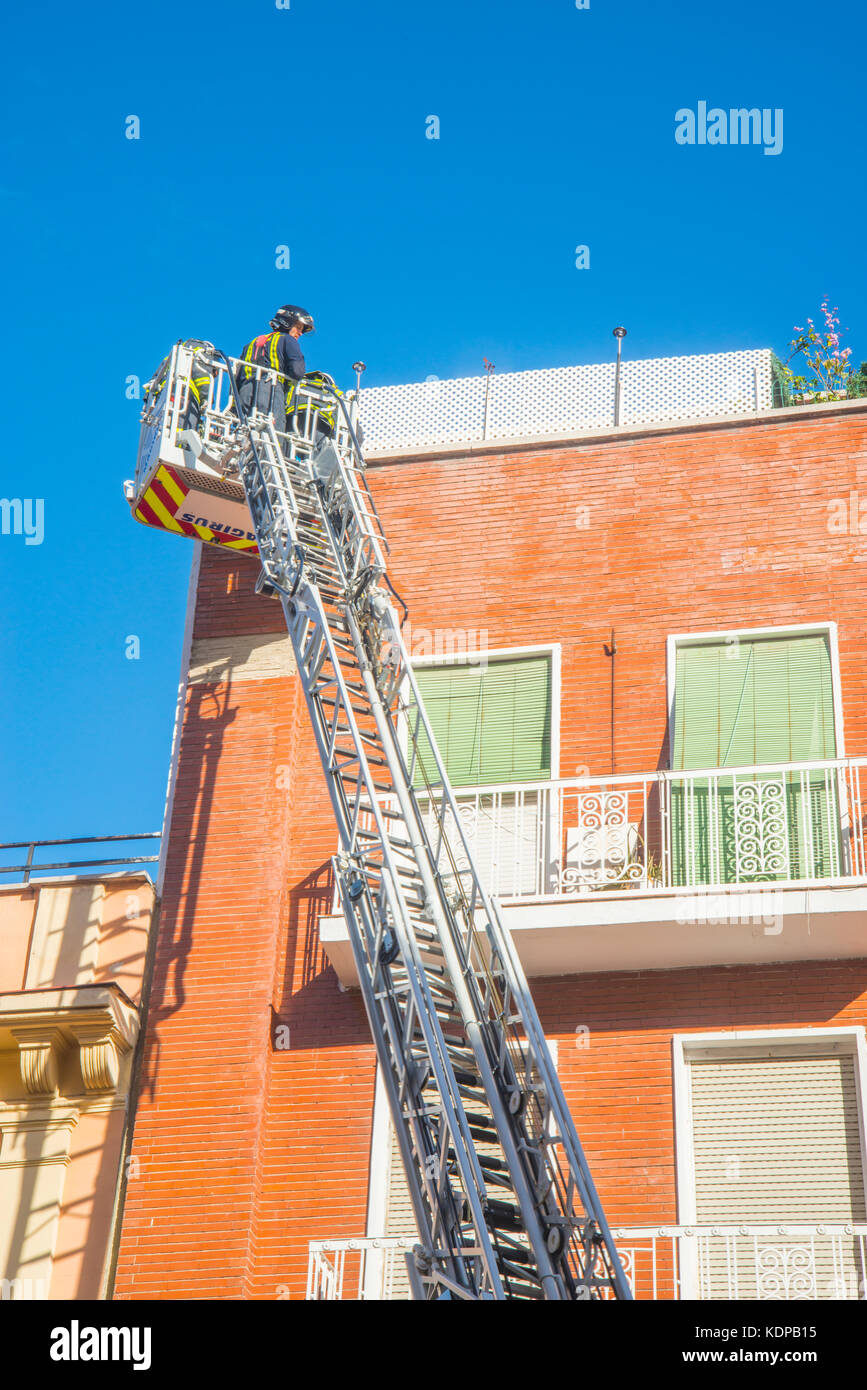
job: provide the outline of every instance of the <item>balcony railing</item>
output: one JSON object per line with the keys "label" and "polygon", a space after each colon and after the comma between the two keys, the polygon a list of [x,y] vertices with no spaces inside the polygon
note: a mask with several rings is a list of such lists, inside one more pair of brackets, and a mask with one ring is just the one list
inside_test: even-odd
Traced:
{"label": "balcony railing", "polygon": [[[135,835],[115,835],[0,843],[0,876],[22,874],[21,882],[28,884],[33,874],[42,877],[97,868],[114,868],[131,865],[155,864],[159,862],[159,855],[120,853],[94,859],[86,858],[44,862],[42,856],[47,852],[58,853],[57,846],[97,846],[116,844],[130,848],[142,847],[138,842],[161,840],[161,830]],[[24,863],[3,864],[2,859],[10,855],[16,859],[21,858],[20,851],[27,851]]]}
{"label": "balcony railing", "polygon": [[[864,807],[860,782],[867,758],[643,774],[459,788],[454,791],[462,826],[488,888],[502,899],[559,898],[602,891],[720,888],[732,885],[825,885],[866,877]],[[421,808],[433,820],[429,802],[419,793]],[[461,838],[452,832],[450,840],[459,846]]]}
{"label": "balcony railing", "polygon": [[[669,1226],[614,1228],[612,1232],[636,1300],[676,1301],[681,1300],[863,1300],[867,1295],[867,1224],[843,1223],[791,1224]],[[382,1237],[314,1241],[309,1244],[307,1299],[327,1301],[404,1298],[406,1283],[398,1279],[415,1239]]]}
{"label": "balcony railing", "polygon": [[620,409],[615,406],[615,362],[447,379],[430,378],[420,383],[369,388],[361,391],[359,406],[367,454],[454,443],[609,429],[618,422],[626,427],[680,420],[737,415],[752,416],[772,408],[772,353],[768,348],[655,359],[624,360],[620,367]]}

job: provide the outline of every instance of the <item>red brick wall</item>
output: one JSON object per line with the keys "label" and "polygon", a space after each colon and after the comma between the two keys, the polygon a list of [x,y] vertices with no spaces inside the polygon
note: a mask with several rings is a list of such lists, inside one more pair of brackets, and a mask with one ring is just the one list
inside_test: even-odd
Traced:
{"label": "red brick wall", "polygon": [[556,640],[563,644],[562,776],[572,776],[579,765],[599,774],[610,770],[610,660],[603,651],[613,625],[617,631],[615,736],[618,771],[654,770],[665,753],[666,696],[665,643],[669,633],[803,623],[834,618],[839,626],[847,753],[867,752],[867,569],[867,536],[828,533],[828,502],[858,490],[867,504],[867,413],[856,414],[650,436],[638,440],[465,459],[433,459],[376,468],[370,481],[392,545],[391,578],[410,603],[413,627],[487,629],[491,648]]}
{"label": "red brick wall", "polygon": [[[576,976],[532,982],[534,996],[547,1038],[558,1038],[558,1070],[608,1218],[611,1224],[674,1223],[677,1219],[671,1038],[675,1033],[862,1025],[867,1024],[867,959],[785,965],[729,967]],[[575,1028],[583,1025],[589,1030],[577,1047]]]}
{"label": "red brick wall", "polygon": [[[342,993],[317,941],[316,919],[332,902],[327,863],[336,841],[324,784],[293,679],[192,686],[186,709],[140,1101],[117,1277],[118,1297],[303,1297],[308,1239],[364,1233],[375,1063],[358,995]],[[561,776],[609,770],[610,628],[617,634],[616,751],[618,771],[653,770],[665,757],[665,638],[671,632],[838,621],[848,754],[867,753],[865,572],[858,562],[862,538],[828,534],[828,502],[867,485],[866,415],[851,413],[464,459],[430,459],[372,468],[371,484],[393,546],[392,578],[410,605],[413,628],[487,629],[489,647],[560,641],[563,651]],[[560,1038],[560,1070],[611,1221],[672,1221],[675,1214],[670,1037],[676,1031],[867,1022],[867,962],[635,973],[537,981],[534,990],[548,1035]],[[252,594],[255,566],[211,551],[203,555],[194,636],[279,631],[280,608]],[[589,1026],[590,1047],[576,1049],[574,1029]],[[280,1025],[289,1027],[289,1049],[274,1046]],[[263,798],[282,781],[287,794]]]}

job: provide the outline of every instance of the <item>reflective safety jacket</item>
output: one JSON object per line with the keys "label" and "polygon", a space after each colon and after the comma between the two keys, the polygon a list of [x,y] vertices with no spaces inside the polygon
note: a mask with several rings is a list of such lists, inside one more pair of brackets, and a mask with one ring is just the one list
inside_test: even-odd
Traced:
{"label": "reflective safety jacket", "polygon": [[[203,340],[184,340],[182,346],[194,350],[191,375],[189,379],[190,393],[201,410],[207,400],[208,390],[211,374],[201,350],[214,348],[212,344]],[[166,383],[170,359],[170,355],[163,359],[149,386],[145,387],[145,400],[159,395]]]}
{"label": "reflective safety jacket", "polygon": [[[303,416],[309,409],[318,410],[318,420],[321,427],[327,427],[329,432],[333,433],[335,421],[335,414],[338,408],[334,396],[342,398],[344,394],[336,387],[328,383],[330,387],[329,395],[330,399],[328,404],[317,404],[303,399],[293,406],[291,399],[287,395],[287,413],[293,411],[303,419],[299,423],[302,431],[304,430]],[[323,379],[320,372],[312,372],[305,375],[304,381],[314,388],[324,385]]]}
{"label": "reflective safety jacket", "polygon": [[[279,374],[287,395],[293,383],[301,378],[306,370],[304,357],[295,338],[288,334],[276,331],[255,338],[243,348],[240,356],[244,362],[270,368]],[[251,366],[239,368],[235,376],[238,384],[255,376]]]}

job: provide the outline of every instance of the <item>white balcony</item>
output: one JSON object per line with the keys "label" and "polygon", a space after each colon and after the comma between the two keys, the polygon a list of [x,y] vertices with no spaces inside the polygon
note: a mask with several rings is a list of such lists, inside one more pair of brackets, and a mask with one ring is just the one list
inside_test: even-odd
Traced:
{"label": "white balcony", "polygon": [[[500,899],[528,975],[865,955],[867,940],[862,924],[867,907],[867,859],[861,777],[867,758],[724,768],[462,788],[454,793],[464,834],[488,889]],[[321,938],[344,986],[356,982],[343,918],[323,918]],[[454,832],[458,869],[467,863]]]}
{"label": "white balcony", "polygon": [[463,827],[488,888],[502,900],[563,897],[602,891],[728,888],[732,886],[819,885],[867,877],[860,771],[867,768],[867,759],[840,759],[831,761],[627,775],[457,789],[455,794]]}
{"label": "white balcony", "polygon": [[[636,1300],[754,1300],[781,1301],[862,1300],[867,1297],[866,1224],[791,1224],[706,1226],[638,1226],[611,1230]],[[409,1238],[360,1238],[312,1241],[309,1246],[307,1299],[327,1301],[386,1300],[405,1296],[394,1291],[405,1286],[397,1277],[415,1241]]]}

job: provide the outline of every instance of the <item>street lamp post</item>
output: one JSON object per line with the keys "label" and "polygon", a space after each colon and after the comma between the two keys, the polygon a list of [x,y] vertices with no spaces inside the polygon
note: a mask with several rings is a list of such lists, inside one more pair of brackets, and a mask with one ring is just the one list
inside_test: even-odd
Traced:
{"label": "street lamp post", "polygon": [[626,327],[618,326],[613,329],[613,334],[617,340],[617,353],[615,373],[614,408],[614,423],[615,427],[620,425],[621,381],[621,362],[622,340],[627,334]]}

